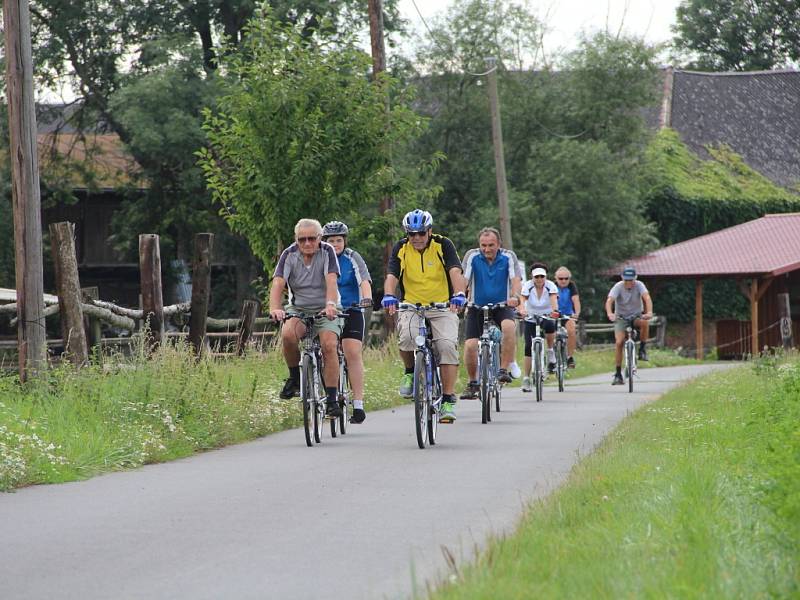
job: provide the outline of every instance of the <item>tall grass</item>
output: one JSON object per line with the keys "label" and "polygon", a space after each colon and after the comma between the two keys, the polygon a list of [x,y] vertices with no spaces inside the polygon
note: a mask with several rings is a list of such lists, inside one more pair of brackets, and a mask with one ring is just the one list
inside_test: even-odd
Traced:
{"label": "tall grass", "polygon": [[554,494],[531,505],[516,534],[492,542],[485,553],[453,583],[432,594],[436,599],[475,598],[799,598],[800,594],[800,360],[767,361],[709,376],[671,393],[627,418],[604,442],[599,449],[575,467],[566,484]]}
{"label": "tall grass", "polygon": [[[13,376],[0,377],[0,490],[31,484],[70,481],[101,473],[184,457],[194,452],[240,442],[303,424],[298,399],[282,400],[277,396],[287,372],[280,351],[251,355],[241,359],[195,359],[185,346],[165,345],[149,361],[139,352],[132,358],[115,357],[103,366],[90,366],[77,372],[65,365],[51,370],[42,379],[21,387]],[[382,409],[400,401],[395,388],[396,350],[365,350],[366,370],[365,397],[367,410]]]}

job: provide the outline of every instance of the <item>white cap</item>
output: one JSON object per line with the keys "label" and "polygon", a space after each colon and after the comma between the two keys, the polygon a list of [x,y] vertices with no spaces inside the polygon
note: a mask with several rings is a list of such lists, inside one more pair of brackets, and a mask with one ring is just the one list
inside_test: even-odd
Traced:
{"label": "white cap", "polygon": [[532,270],[532,277],[536,277],[538,275],[545,276],[546,278],[547,273],[545,269],[539,267]]}

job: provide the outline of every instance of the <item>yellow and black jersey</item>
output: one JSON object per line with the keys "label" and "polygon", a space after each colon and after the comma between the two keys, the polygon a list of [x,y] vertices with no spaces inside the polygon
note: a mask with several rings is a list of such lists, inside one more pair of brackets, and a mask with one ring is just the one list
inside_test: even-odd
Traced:
{"label": "yellow and black jersey", "polygon": [[398,278],[400,283],[398,295],[404,302],[426,304],[434,302],[448,302],[452,294],[452,287],[448,273],[451,268],[461,269],[461,263],[453,242],[449,238],[433,233],[427,246],[422,252],[415,250],[408,238],[401,239],[394,246],[389,261],[388,272]]}

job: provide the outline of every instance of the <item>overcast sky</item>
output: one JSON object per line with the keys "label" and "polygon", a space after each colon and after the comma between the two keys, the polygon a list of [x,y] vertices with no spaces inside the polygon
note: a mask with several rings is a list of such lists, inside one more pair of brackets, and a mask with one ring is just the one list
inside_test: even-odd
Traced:
{"label": "overcast sky", "polygon": [[[560,49],[573,49],[581,31],[589,33],[606,30],[616,33],[620,27],[627,33],[642,37],[651,44],[671,40],[670,26],[675,22],[675,12],[680,0],[529,0],[527,4],[532,13],[544,21],[550,31],[544,40],[546,51],[551,52]],[[452,0],[416,0],[416,4],[425,20],[444,14]],[[399,0],[399,9],[402,15],[420,35],[427,35],[412,0]]]}

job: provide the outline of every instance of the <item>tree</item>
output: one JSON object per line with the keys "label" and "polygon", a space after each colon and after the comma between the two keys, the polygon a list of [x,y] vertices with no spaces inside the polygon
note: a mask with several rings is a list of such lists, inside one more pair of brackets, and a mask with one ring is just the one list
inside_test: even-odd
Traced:
{"label": "tree", "polygon": [[307,40],[300,27],[278,23],[266,10],[253,19],[239,48],[225,54],[221,64],[228,77],[226,93],[218,100],[218,110],[206,110],[205,126],[210,146],[200,152],[200,162],[213,195],[232,229],[247,238],[254,253],[268,266],[272,265],[281,247],[292,239],[292,228],[299,218],[339,219],[377,201],[383,191],[396,193],[404,188],[397,180],[397,172],[387,165],[387,150],[419,133],[424,122],[396,97],[387,116],[384,92],[396,90],[396,82],[384,73],[376,84],[368,77],[370,58],[350,43],[330,45],[323,39]]}
{"label": "tree", "polygon": [[800,0],[683,0],[677,9],[677,21],[673,29],[675,47],[696,57],[689,65],[700,70],[721,71],[731,70],[740,71],[773,69],[800,60]]}

